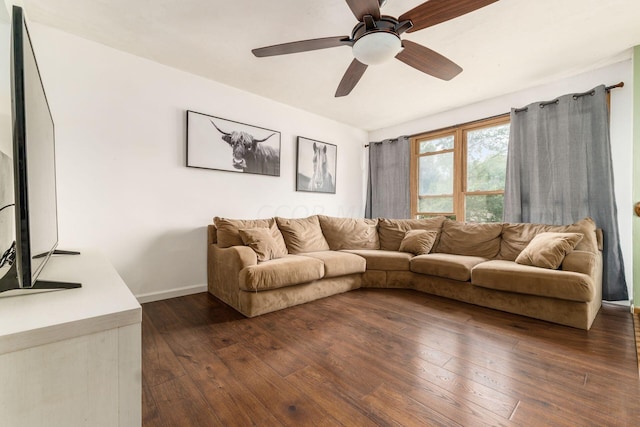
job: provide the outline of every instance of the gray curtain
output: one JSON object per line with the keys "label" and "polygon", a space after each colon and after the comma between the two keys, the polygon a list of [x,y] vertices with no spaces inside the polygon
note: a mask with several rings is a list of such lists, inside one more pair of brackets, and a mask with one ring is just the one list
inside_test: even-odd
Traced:
{"label": "gray curtain", "polygon": [[408,137],[404,136],[395,139],[385,140],[381,142],[374,142],[369,144],[369,174],[365,214],[365,218],[375,218],[379,217],[400,219],[409,218],[411,214],[410,201],[410,142]]}
{"label": "gray curtain", "polygon": [[603,300],[628,300],[628,294],[619,237],[610,144],[608,112],[605,86],[599,86],[591,91],[581,94],[569,94],[549,102],[539,102],[528,105],[525,109],[512,109],[505,192],[504,221],[509,222],[523,222],[557,224],[570,224],[587,216],[592,217],[604,235],[604,249]]}

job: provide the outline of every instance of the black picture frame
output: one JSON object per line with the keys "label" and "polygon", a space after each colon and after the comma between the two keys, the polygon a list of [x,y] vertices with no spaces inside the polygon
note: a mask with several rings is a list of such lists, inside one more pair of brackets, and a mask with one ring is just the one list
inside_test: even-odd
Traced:
{"label": "black picture frame", "polygon": [[281,140],[281,132],[205,114],[187,110],[187,132],[186,167],[273,176],[280,176]]}
{"label": "black picture frame", "polygon": [[337,154],[337,145],[298,136],[297,141],[296,172],[296,191],[307,192],[335,194],[336,190]]}

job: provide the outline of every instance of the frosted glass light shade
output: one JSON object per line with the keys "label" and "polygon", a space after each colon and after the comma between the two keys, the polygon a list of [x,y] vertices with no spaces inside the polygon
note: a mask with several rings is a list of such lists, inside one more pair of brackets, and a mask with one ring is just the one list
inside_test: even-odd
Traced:
{"label": "frosted glass light shade", "polygon": [[400,38],[395,34],[387,32],[374,32],[364,35],[355,42],[352,48],[354,57],[363,64],[370,65],[380,64],[396,56],[401,51],[402,47]]}

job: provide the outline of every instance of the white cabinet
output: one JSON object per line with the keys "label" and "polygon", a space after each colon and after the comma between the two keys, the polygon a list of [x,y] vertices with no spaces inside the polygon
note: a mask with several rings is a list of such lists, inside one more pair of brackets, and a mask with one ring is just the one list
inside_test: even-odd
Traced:
{"label": "white cabinet", "polygon": [[141,426],[141,307],[107,259],[96,251],[84,250],[81,255],[52,257],[40,276],[44,279],[82,283],[82,288],[56,291],[11,291],[0,294],[0,426],[10,427]]}

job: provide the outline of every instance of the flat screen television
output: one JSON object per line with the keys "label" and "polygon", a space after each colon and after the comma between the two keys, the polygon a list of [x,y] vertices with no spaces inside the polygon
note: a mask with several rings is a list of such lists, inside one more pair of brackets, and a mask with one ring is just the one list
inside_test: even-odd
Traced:
{"label": "flat screen television", "polygon": [[37,279],[53,253],[60,253],[56,249],[58,241],[56,179],[55,158],[55,131],[54,124],[23,13],[21,7],[13,6],[11,21],[11,40],[10,49],[13,156],[13,179],[15,214],[15,240],[12,246],[3,253],[4,262],[11,265],[10,269],[0,280],[0,292],[12,289],[48,289],[81,287],[76,283],[61,283]]}

